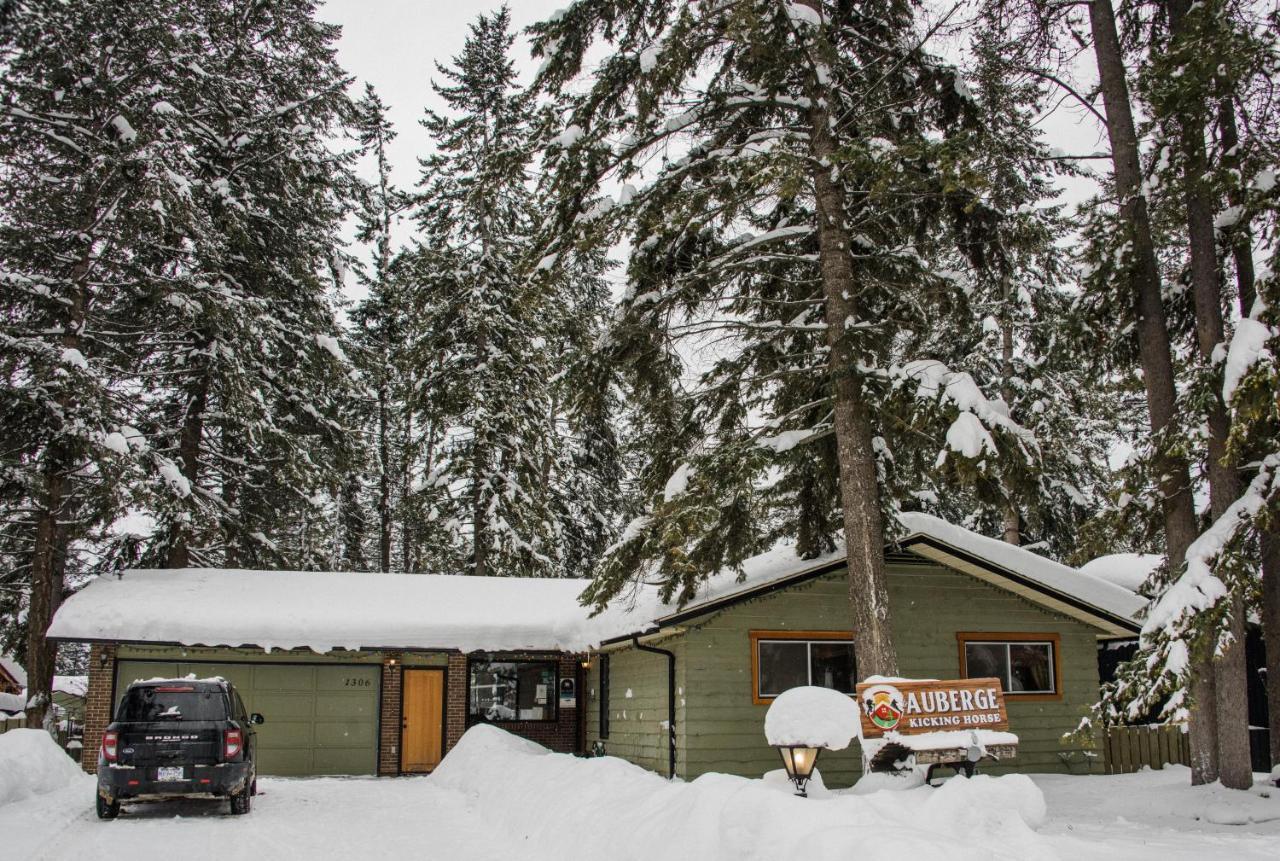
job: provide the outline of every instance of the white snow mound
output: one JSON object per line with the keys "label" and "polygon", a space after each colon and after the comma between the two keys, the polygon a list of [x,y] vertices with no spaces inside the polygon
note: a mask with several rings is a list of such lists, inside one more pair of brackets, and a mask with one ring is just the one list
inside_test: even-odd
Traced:
{"label": "white snow mound", "polygon": [[90,779],[56,743],[48,733],[42,730],[22,728],[0,734],[0,805],[6,804],[66,787],[75,782]]}
{"label": "white snow mound", "polygon": [[[478,725],[469,730],[428,780],[467,795],[478,809],[502,812],[491,820],[500,837],[516,839],[528,847],[559,846],[568,857],[636,861],[675,857],[714,861],[739,861],[787,858],[834,859],[876,857],[924,859],[1045,859],[1058,857],[1048,839],[1033,831],[1044,819],[1044,798],[1035,784],[1024,775],[952,780],[943,787],[857,795],[835,790],[821,797],[797,798],[774,782],[709,772],[690,782],[670,780],[614,757],[582,758],[551,752],[492,726]],[[529,804],[531,798],[555,798],[554,805]],[[583,829],[583,822],[600,824]]]}
{"label": "white snow mound", "polygon": [[766,713],[764,729],[768,743],[773,746],[804,745],[834,750],[846,749],[859,731],[858,708],[852,697],[831,689],[817,686],[801,686],[787,690],[776,698]]}

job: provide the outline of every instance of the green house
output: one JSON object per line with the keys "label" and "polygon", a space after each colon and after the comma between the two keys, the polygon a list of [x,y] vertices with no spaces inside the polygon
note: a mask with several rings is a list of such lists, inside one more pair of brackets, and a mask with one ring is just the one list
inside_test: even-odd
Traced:
{"label": "green house", "polygon": [[[578,603],[586,581],[431,575],[216,570],[135,571],[96,580],[61,605],[47,634],[51,639],[92,643],[85,711],[84,768],[95,769],[98,741],[128,683],[140,678],[220,675],[234,683],[250,708],[267,716],[260,737],[263,774],[394,774],[430,772],[471,724],[488,722],[565,753],[606,753],[685,780],[713,771],[757,777],[780,766],[762,731],[767,704],[786,688],[813,683],[851,693],[858,678],[858,632],[851,625],[843,556],[801,560],[785,545],[747,562],[742,572],[719,572],[683,609],[667,605],[647,586],[595,617]],[[997,763],[993,770],[1078,771],[1091,769],[1091,759],[1077,742],[1064,742],[1098,696],[1098,643],[1133,636],[1142,600],[1124,588],[926,515],[903,514],[905,533],[889,554],[889,595],[901,674],[917,678],[998,677],[1004,684],[1011,730],[1021,738],[1017,759]],[[859,753],[853,750],[825,755],[819,766],[829,786],[847,785],[860,773]]]}
{"label": "green house", "polygon": [[[606,640],[591,660],[587,681],[588,746],[662,772],[689,779],[710,771],[757,777],[781,766],[777,752],[766,744],[761,728],[772,697],[794,684],[819,684],[851,692],[857,680],[857,632],[851,630],[845,562],[842,554],[803,562],[782,548],[747,562],[742,580],[726,573],[713,578],[702,597],[679,610],[655,617],[651,627]],[[1030,552],[920,514],[903,514],[907,534],[889,554],[887,570],[892,626],[902,675],[915,678],[999,677],[1003,679],[1011,730],[1021,738],[1017,758],[991,765],[989,771],[1062,772],[1096,770],[1095,759],[1078,741],[1065,741],[1097,699],[1099,687],[1097,655],[1100,642],[1135,636],[1134,615],[1144,602],[1131,592]],[[819,768],[829,786],[849,785],[861,774],[860,752],[853,748],[823,755]]]}

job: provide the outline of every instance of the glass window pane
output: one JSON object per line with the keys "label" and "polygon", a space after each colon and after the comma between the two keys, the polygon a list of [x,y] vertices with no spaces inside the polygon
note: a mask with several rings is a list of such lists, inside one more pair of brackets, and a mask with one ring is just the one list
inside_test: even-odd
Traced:
{"label": "glass window pane", "polygon": [[546,720],[553,717],[557,687],[554,666],[548,663],[523,663],[517,665],[518,687],[517,720]]}
{"label": "glass window pane", "polygon": [[517,673],[518,664],[509,662],[474,662],[471,666],[470,693],[470,712],[472,716],[490,721],[511,720],[516,719]]}
{"label": "glass window pane", "polygon": [[986,643],[970,642],[965,644],[965,655],[966,677],[973,678],[995,677],[1001,679],[1003,684],[1007,684],[1008,677],[1006,644],[1000,643]]}
{"label": "glass window pane", "polygon": [[790,688],[808,684],[808,644],[804,641],[758,641],[759,676],[758,687],[759,695],[763,697],[775,696]]}
{"label": "glass window pane", "polygon": [[1052,645],[1048,643],[1014,643],[1009,645],[1011,692],[1054,692],[1054,683],[1052,668]]}
{"label": "glass window pane", "polygon": [[810,644],[810,684],[851,694],[855,692],[856,674],[853,643],[833,643],[815,642]]}

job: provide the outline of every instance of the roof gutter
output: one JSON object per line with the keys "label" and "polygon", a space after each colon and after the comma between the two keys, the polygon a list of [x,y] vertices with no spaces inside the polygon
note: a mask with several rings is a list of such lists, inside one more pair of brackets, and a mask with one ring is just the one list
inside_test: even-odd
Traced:
{"label": "roof gutter", "polygon": [[647,645],[641,643],[638,635],[632,635],[632,645],[638,650],[666,656],[667,660],[668,702],[668,721],[669,770],[668,779],[674,779],[676,772],[676,713],[675,698],[676,694],[675,673],[675,655],[672,651]]}

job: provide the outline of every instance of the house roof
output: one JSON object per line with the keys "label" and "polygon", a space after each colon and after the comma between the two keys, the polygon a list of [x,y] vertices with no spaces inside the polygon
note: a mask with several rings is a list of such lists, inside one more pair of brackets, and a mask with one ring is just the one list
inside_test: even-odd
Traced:
{"label": "house roof", "polygon": [[[139,570],[94,581],[61,605],[47,634],[53,639],[217,646],[254,646],[269,649],[456,649],[464,651],[585,650],[678,625],[685,620],[842,568],[846,559],[840,550],[810,560],[797,559],[792,545],[784,544],[744,562],[741,572],[726,569],[710,577],[683,608],[661,601],[656,587],[640,585],[595,617],[577,601],[588,580],[355,573],[288,572],[209,569]],[[922,514],[902,514],[902,522],[908,533],[898,544],[911,554],[946,564],[1120,637],[1139,629],[1134,617],[1145,602],[1129,591],[1033,553]]]}
{"label": "house roof", "polygon": [[357,573],[190,569],[133,570],[118,577],[99,577],[61,604],[47,635],[60,640],[137,642],[216,646],[255,646],[267,649],[309,648],[318,652],[360,648],[447,649],[504,651],[530,649],[583,651],[595,642],[602,620],[590,618],[576,600],[588,582],[583,580]]}
{"label": "house roof", "polygon": [[27,682],[27,675],[25,669],[13,658],[9,655],[5,654],[0,654],[0,669],[4,672],[20,687],[25,687]]}

